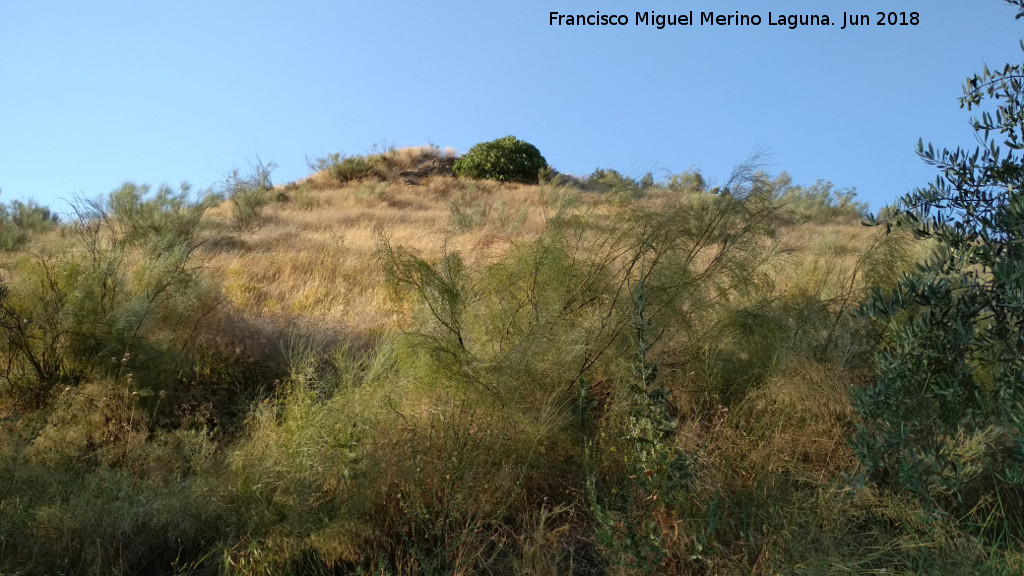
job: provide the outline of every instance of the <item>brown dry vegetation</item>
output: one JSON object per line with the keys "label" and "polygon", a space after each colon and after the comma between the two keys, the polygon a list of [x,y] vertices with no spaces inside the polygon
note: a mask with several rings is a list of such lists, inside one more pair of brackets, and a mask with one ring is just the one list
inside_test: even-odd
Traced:
{"label": "brown dry vegetation", "polygon": [[[247,314],[339,324],[349,330],[368,333],[395,326],[396,312],[389,299],[376,249],[382,234],[395,244],[419,250],[427,257],[437,257],[444,246],[464,254],[469,264],[496,258],[516,239],[535,237],[545,221],[543,192],[534,187],[483,182],[462,184],[450,177],[433,176],[416,185],[399,182],[354,182],[343,185],[300,185],[289,192],[303,196],[302,203],[290,200],[272,205],[259,228],[233,232],[227,206],[221,206],[209,215],[214,239],[202,248],[200,257],[211,273],[222,280],[227,301]],[[453,223],[452,205],[459,203],[479,212],[480,223],[467,231]],[[493,212],[496,204],[513,214],[525,213],[526,217],[510,225]]]}
{"label": "brown dry vegetation", "polygon": [[[469,266],[494,262],[516,244],[534,240],[561,205],[571,202],[614,218],[617,209],[603,205],[606,198],[568,188],[463,180],[447,176],[429,176],[418,183],[361,181],[339,184],[321,171],[299,182],[283,188],[283,199],[270,205],[258,227],[240,231],[233,228],[229,205],[223,204],[208,212],[208,240],[200,249],[199,258],[209,274],[221,282],[227,302],[248,318],[267,318],[279,323],[313,323],[336,326],[347,332],[373,336],[398,327],[407,310],[391,296],[379,260],[379,243],[382,236],[395,245],[415,250],[427,259],[438,259],[445,250],[459,254]],[[862,278],[854,273],[859,259],[880,231],[850,219],[782,227],[777,238],[765,240],[778,254],[769,267],[780,290],[815,294],[827,300],[862,289]],[[671,191],[656,191],[631,203],[652,210],[677,196]],[[859,284],[851,287],[846,278]]]}

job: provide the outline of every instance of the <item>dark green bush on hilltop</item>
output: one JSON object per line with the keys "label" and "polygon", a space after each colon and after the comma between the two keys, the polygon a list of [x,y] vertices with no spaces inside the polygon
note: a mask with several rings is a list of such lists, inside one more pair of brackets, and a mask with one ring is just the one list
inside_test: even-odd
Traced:
{"label": "dark green bush on hilltop", "polygon": [[511,135],[489,142],[476,144],[454,164],[454,173],[458,176],[462,176],[474,179],[487,179],[534,184],[539,182],[539,171],[547,166],[547,162],[536,147]]}

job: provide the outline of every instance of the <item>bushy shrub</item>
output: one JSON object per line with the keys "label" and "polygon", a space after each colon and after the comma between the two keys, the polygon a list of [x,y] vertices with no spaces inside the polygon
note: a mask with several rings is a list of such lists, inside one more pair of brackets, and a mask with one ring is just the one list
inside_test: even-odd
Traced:
{"label": "bushy shrub", "polygon": [[361,155],[356,155],[340,157],[336,154],[331,156],[331,162],[328,166],[328,172],[332,178],[341,183],[364,178],[372,174],[372,167],[365,157]]}
{"label": "bushy shrub", "polygon": [[165,186],[151,196],[148,187],[127,183],[103,201],[85,202],[76,207],[78,218],[70,227],[69,244],[56,254],[34,254],[17,261],[12,277],[0,293],[0,346],[5,347],[5,367],[0,373],[0,395],[11,397],[19,404],[42,405],[57,386],[74,386],[91,376],[107,374],[113,369],[109,360],[130,351],[141,366],[160,374],[160,341],[168,342],[197,322],[200,308],[210,305],[210,298],[191,260],[200,241],[196,236],[200,218],[212,201],[192,201],[187,185],[176,192]]}
{"label": "bushy shrub", "polygon": [[[526,471],[527,484],[558,505],[563,492],[582,493],[602,562],[649,572],[661,562],[693,553],[674,537],[688,513],[692,461],[678,447],[675,405],[666,380],[655,380],[659,341],[672,341],[690,356],[706,332],[700,324],[711,321],[711,302],[725,294],[735,295],[757,284],[765,236],[771,233],[773,206],[768,189],[756,178],[742,178],[730,183],[731,195],[678,196],[653,208],[611,202],[602,208],[614,211],[612,226],[586,210],[566,209],[551,217],[538,239],[518,245],[505,257],[487,266],[470,265],[451,252],[434,262],[382,241],[380,255],[391,283],[421,304],[417,326],[405,341],[417,354],[400,365],[406,381],[422,379],[424,394],[450,394],[486,411],[499,411],[508,421],[519,423],[537,446],[558,446],[558,456],[540,451],[531,465],[543,471],[539,478]],[[572,488],[556,490],[544,483],[556,478]]]}
{"label": "bushy shrub", "polygon": [[639,179],[623,174],[614,169],[606,169],[598,168],[584,179],[585,183],[584,188],[589,191],[601,193],[623,194],[627,196],[638,197],[651,190],[659,187],[652,173],[648,172]]}
{"label": "bushy shrub", "polygon": [[937,151],[918,142],[918,156],[941,171],[933,184],[902,197],[895,209],[888,209],[886,227],[907,226],[919,237],[931,238],[937,248],[930,259],[889,289],[874,291],[862,311],[887,329],[887,343],[876,353],[876,382],[853,390],[853,405],[863,418],[851,442],[868,477],[886,486],[912,493],[929,506],[970,519],[995,541],[1003,542],[1024,532],[1021,516],[1024,505],[1024,308],[1020,305],[1024,298],[1024,201],[1019,184],[1024,176],[1024,158],[1020,153],[1024,91],[1018,79],[1024,67],[1007,65],[1003,70],[971,77],[964,85],[961,103],[969,109],[980,105],[986,97],[997,102],[995,113],[986,112],[972,122],[982,144],[974,153],[962,149]]}
{"label": "bushy shrub", "polygon": [[782,174],[779,181],[780,192],[778,201],[783,210],[783,214],[798,222],[838,220],[859,221],[867,214],[868,204],[856,200],[856,189],[838,189],[833,183],[819,180],[810,186],[791,186],[788,175]]}
{"label": "bushy shrub", "polygon": [[707,188],[707,184],[702,174],[698,171],[685,171],[678,174],[672,175],[667,186],[669,190],[676,192],[704,192]]}
{"label": "bushy shrub", "polygon": [[343,184],[352,181],[367,179],[374,179],[382,181],[392,181],[400,177],[416,178],[433,175],[451,175],[454,156],[446,151],[441,151],[437,146],[423,146],[400,148],[389,147],[378,153],[376,145],[369,155],[345,155],[334,153],[307,159],[307,164],[314,172],[327,174],[333,181]]}
{"label": "bushy shrub", "polygon": [[615,192],[637,192],[640,188],[639,183],[634,179],[621,173],[614,169],[604,169],[598,168],[586,178],[586,190],[594,192],[604,193]]}
{"label": "bushy shrub", "polygon": [[632,381],[625,396],[625,411],[629,415],[620,442],[624,449],[623,464],[626,469],[627,478],[602,495],[597,492],[597,480],[588,449],[587,476],[588,501],[596,523],[595,535],[610,563],[644,569],[663,563],[668,554],[664,536],[676,529],[683,503],[691,490],[692,470],[696,459],[682,451],[675,442],[678,421],[672,414],[671,392],[657,381],[658,365],[649,358],[654,337],[649,333],[650,325],[646,316],[647,293],[642,269],[637,285],[633,288],[635,356]]}
{"label": "bushy shrub", "polygon": [[227,177],[222,187],[224,193],[232,203],[235,222],[239,228],[246,228],[252,226],[260,219],[263,207],[271,201],[270,193],[273,188],[271,173],[276,168],[276,164],[272,162],[265,163],[257,157],[256,163],[251,164],[249,174],[243,175],[238,169],[234,169]]}
{"label": "bushy shrub", "polygon": [[486,179],[533,184],[538,183],[540,170],[547,166],[547,162],[535,146],[510,135],[493,141],[477,144],[455,162],[454,171],[455,175],[476,179]]}
{"label": "bushy shrub", "polygon": [[48,208],[38,205],[33,201],[23,202],[15,200],[5,204],[0,204],[0,250],[7,251],[13,250],[25,244],[31,236],[56,228],[59,219]]}

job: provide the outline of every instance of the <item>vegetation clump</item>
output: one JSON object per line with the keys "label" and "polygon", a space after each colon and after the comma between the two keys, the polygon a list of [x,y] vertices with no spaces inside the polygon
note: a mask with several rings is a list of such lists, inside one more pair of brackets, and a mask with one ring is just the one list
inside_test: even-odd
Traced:
{"label": "vegetation clump", "polygon": [[17,200],[4,204],[0,204],[0,251],[10,251],[16,249],[26,244],[31,237],[47,232],[56,228],[59,221],[57,215],[52,213],[48,208],[39,205],[33,201],[24,202]]}
{"label": "vegetation clump", "polygon": [[235,224],[240,228],[248,228],[257,223],[261,217],[262,210],[271,200],[271,192],[274,186],[270,175],[277,166],[272,162],[265,163],[258,157],[248,174],[242,174],[239,169],[234,169],[227,177],[222,186],[222,191],[232,205]]}
{"label": "vegetation clump", "polygon": [[475,179],[485,179],[532,184],[538,183],[540,171],[547,166],[547,162],[535,146],[510,135],[493,141],[476,144],[455,162],[453,168],[455,175]]}
{"label": "vegetation clump", "polygon": [[[28,254],[15,262],[15,277],[5,282],[0,293],[0,341],[6,349],[5,369],[0,376],[0,394],[17,405],[45,406],[60,387],[72,388],[92,378],[110,375],[110,357],[120,358],[128,352],[136,355],[136,362],[145,362],[146,353],[174,341],[174,334],[186,333],[209,297],[192,261],[200,242],[196,232],[209,202],[191,200],[188,186],[176,191],[164,186],[151,195],[148,187],[127,183],[103,200],[85,202],[77,207],[77,219],[69,224],[70,240],[56,251]],[[151,356],[152,368],[157,368],[157,358]]]}
{"label": "vegetation clump", "polygon": [[831,182],[820,180],[809,186],[800,186],[792,185],[792,181],[788,174],[783,174],[778,184],[779,190],[778,202],[783,208],[788,219],[797,223],[813,221],[825,222],[840,220],[859,222],[868,215],[868,204],[856,200],[856,189],[839,189]]}
{"label": "vegetation clump", "polygon": [[456,161],[453,152],[440,150],[437,146],[425,146],[402,148],[387,147],[385,150],[364,155],[343,155],[339,153],[333,153],[307,160],[308,165],[316,173],[325,173],[333,182],[342,184],[368,179],[388,182],[403,179],[416,179],[430,176],[451,175],[453,165]]}
{"label": "vegetation clump", "polygon": [[651,190],[655,185],[653,174],[649,172],[638,181],[631,177],[622,174],[614,169],[604,169],[598,168],[585,179],[585,188],[589,191],[604,193],[618,192],[639,195]]}

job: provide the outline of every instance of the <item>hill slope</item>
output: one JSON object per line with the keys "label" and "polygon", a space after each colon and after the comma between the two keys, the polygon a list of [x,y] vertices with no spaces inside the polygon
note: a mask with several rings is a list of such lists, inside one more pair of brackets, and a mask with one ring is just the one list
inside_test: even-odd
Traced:
{"label": "hill slope", "polygon": [[850,314],[869,287],[891,283],[922,249],[903,236],[861,226],[855,215],[798,209],[785,181],[754,173],[728,190],[654,188],[589,192],[577,182],[533,186],[462,180],[416,169],[416,160],[376,164],[380,172],[353,179],[327,169],[303,181],[268,191],[241,227],[230,202],[201,206],[129,193],[8,258],[8,285],[0,320],[7,342],[0,439],[0,570],[17,573],[586,574],[964,573],[978,569],[1009,573],[1021,566],[1017,551],[983,547],[952,519],[920,522],[914,501],[860,484],[846,437],[854,422],[846,391],[872,377],[870,354],[879,341],[879,328]]}

